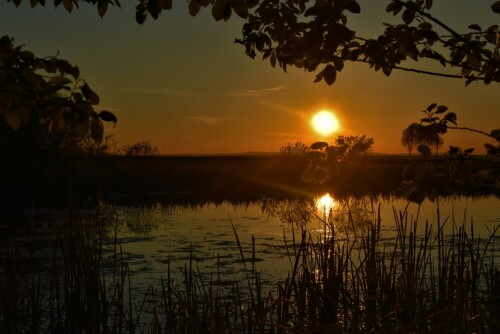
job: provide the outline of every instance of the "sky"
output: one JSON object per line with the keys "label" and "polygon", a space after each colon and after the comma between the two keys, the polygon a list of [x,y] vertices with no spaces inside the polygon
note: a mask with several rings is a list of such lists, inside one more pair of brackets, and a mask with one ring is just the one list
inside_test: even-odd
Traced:
{"label": "sky", "polygon": [[[18,8],[4,0],[0,2],[0,34],[14,36],[16,45],[22,44],[39,57],[57,55],[80,68],[80,75],[102,99],[96,110],[111,110],[119,119],[116,127],[106,126],[106,134],[111,134],[119,146],[149,139],[164,154],[206,154],[278,151],[281,146],[299,141],[309,144],[316,141],[332,142],[336,135],[366,135],[375,139],[374,151],[380,153],[403,153],[406,149],[400,144],[401,131],[424,115],[420,112],[433,102],[446,105],[458,115],[458,124],[487,132],[500,127],[500,85],[474,84],[464,88],[464,81],[396,71],[388,78],[362,64],[347,63],[333,86],[314,82],[315,74],[292,68],[286,73],[258,57],[254,61],[244,54],[244,47],[233,42],[241,36],[242,20],[234,14],[228,22],[214,22],[209,9],[204,9],[195,17],[189,17],[186,1],[174,1],[173,10],[162,13],[157,21],[150,18],[141,26],[135,22],[135,1],[122,1],[122,8],[109,7],[104,18],[100,18],[95,7],[83,4],[70,14],[61,6],[55,9],[50,0],[45,8],[40,6],[31,9],[27,0]],[[500,16],[490,11],[491,0],[440,0],[435,2],[435,13],[460,32],[466,32],[468,24],[477,23],[484,27],[500,23]],[[384,10],[389,1],[360,0],[362,14],[349,16],[349,21],[371,38],[384,30],[382,23],[395,21]],[[338,133],[325,137],[315,132],[310,123],[312,116],[321,109],[333,110],[339,120],[341,128]],[[484,153],[483,144],[491,141],[484,136],[462,131],[453,131],[445,135],[443,150],[450,145],[476,148],[476,153]]]}

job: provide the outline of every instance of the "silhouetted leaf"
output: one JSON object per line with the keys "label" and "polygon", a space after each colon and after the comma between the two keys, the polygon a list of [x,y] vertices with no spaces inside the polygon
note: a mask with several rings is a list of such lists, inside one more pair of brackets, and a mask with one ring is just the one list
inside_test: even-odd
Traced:
{"label": "silhouetted leaf", "polygon": [[98,113],[98,117],[102,120],[108,122],[113,122],[115,125],[117,122],[117,117],[112,113],[108,111],[102,110],[104,111],[102,111]]}
{"label": "silhouetted leaf", "polygon": [[414,20],[416,12],[414,11],[416,10],[410,9],[409,8],[404,11],[402,16],[403,20],[406,24],[409,24]]}
{"label": "silhouetted leaf", "polygon": [[334,63],[335,69],[340,72],[344,67],[344,62],[342,58],[340,58],[336,57],[336,59],[335,57],[333,61]]}
{"label": "silhouetted leaf", "polygon": [[417,147],[418,152],[422,153],[422,154],[426,159],[430,157],[431,156],[431,152],[430,148],[427,145],[421,144]]}
{"label": "silhouetted leaf", "polygon": [[102,142],[103,137],[104,133],[104,129],[102,124],[100,120],[96,118],[92,120],[90,128],[92,138],[93,138],[95,142],[100,143]]}
{"label": "silhouetted leaf", "polygon": [[212,7],[212,15],[215,20],[218,21],[225,19],[226,13],[226,8],[225,10],[227,0],[215,0],[215,2]]}
{"label": "silhouetted leaf", "polygon": [[490,134],[493,137],[499,142],[500,142],[500,129],[494,129],[496,130],[492,130]]}
{"label": "silhouetted leaf", "polygon": [[492,11],[498,14],[500,14],[500,1],[498,1],[491,5],[491,7]]}
{"label": "silhouetted leaf", "polygon": [[431,104],[427,107],[427,111],[431,112],[437,105],[437,103],[433,103]]}
{"label": "silhouetted leaf", "polygon": [[386,8],[386,12],[391,12],[394,14],[392,15],[397,15],[402,9],[403,8],[403,4],[399,2],[391,2]]}
{"label": "silhouetted leaf", "polygon": [[334,67],[330,64],[328,64],[325,68],[323,72],[323,78],[328,85],[332,85],[335,82],[336,78],[336,71]]}
{"label": "silhouetted leaf", "polygon": [[98,12],[101,18],[105,15],[106,12],[108,7],[108,0],[98,0]]}
{"label": "silhouetted leaf", "polygon": [[474,30],[478,31],[482,31],[481,27],[477,24],[472,24],[468,26],[468,28]]}
{"label": "silhouetted leaf", "polygon": [[443,113],[448,110],[448,107],[443,105],[439,105],[441,106],[438,106],[436,111],[435,114],[439,114]]}
{"label": "silhouetted leaf", "polygon": [[63,0],[63,4],[65,9],[70,13],[72,12],[73,6],[73,0]]}
{"label": "silhouetted leaf", "polygon": [[246,19],[248,16],[248,9],[246,5],[243,1],[236,1],[238,2],[233,2],[232,7],[236,14],[242,18]]}
{"label": "silhouetted leaf", "polygon": [[359,4],[356,1],[352,0],[347,3],[346,8],[347,10],[353,13],[359,14],[361,12],[361,8]]}
{"label": "silhouetted leaf", "polygon": [[456,121],[457,116],[456,115],[454,112],[450,112],[448,113],[447,113],[443,119],[446,121],[450,122],[456,125],[457,124]]}
{"label": "silhouetted leaf", "polygon": [[147,17],[146,14],[140,11],[136,11],[136,22],[139,24],[143,24],[145,21]]}
{"label": "silhouetted leaf", "polygon": [[432,5],[433,5],[433,1],[431,0],[426,0],[425,2],[425,6],[427,10],[431,9]]}
{"label": "silhouetted leaf", "polygon": [[51,78],[50,78],[48,82],[50,84],[61,85],[65,85],[72,82],[71,80],[65,77],[61,76],[55,76]]}
{"label": "silhouetted leaf", "polygon": [[197,15],[201,8],[201,4],[196,0],[191,0],[189,3],[189,13],[191,16],[195,16]]}
{"label": "silhouetted leaf", "polygon": [[90,89],[90,88],[86,83],[80,87],[80,89],[83,95],[92,105],[96,105],[100,103],[99,102],[100,100],[98,95]]}
{"label": "silhouetted leaf", "polygon": [[312,144],[311,144],[310,148],[314,150],[320,150],[324,148],[329,146],[330,145],[326,142],[316,142]]}

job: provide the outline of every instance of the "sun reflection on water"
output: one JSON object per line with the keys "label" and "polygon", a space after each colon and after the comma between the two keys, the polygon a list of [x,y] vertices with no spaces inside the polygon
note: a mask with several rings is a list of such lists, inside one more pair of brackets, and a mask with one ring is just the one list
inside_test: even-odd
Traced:
{"label": "sun reflection on water", "polygon": [[324,195],[323,196],[316,199],[316,206],[321,215],[325,218],[328,218],[331,214],[332,210],[336,207],[338,203],[336,202],[334,198],[332,198],[328,193]]}

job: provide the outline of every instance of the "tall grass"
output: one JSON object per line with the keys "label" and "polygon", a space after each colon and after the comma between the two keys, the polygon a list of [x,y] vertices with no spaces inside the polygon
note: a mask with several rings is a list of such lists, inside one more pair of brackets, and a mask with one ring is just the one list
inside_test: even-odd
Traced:
{"label": "tall grass", "polygon": [[[331,219],[321,218],[323,230],[317,237],[304,228],[294,226],[291,239],[283,237],[291,265],[289,275],[273,287],[265,287],[256,268],[255,240],[250,254],[246,254],[234,227],[235,238],[243,264],[244,280],[240,282],[227,282],[217,268],[207,276],[198,269],[192,255],[184,267],[182,281],[174,280],[170,264],[160,282],[150,286],[142,297],[137,298],[128,266],[117,243],[106,245],[102,238],[107,232],[100,217],[84,221],[75,214],[63,222],[50,249],[43,259],[35,256],[35,252],[21,254],[27,241],[12,237],[6,239],[7,256],[0,274],[0,332],[4,333],[98,333],[318,333],[500,333],[500,272],[495,261],[494,245],[497,228],[485,239],[475,235],[472,222],[453,228],[451,234],[445,234],[443,226],[452,222],[439,219],[435,227],[426,221],[424,233],[417,234],[418,219],[412,219],[406,210],[400,212],[394,211],[397,236],[389,241],[382,238],[380,213],[376,214],[371,223],[355,233],[354,215],[348,214],[349,224],[338,225]],[[104,268],[103,250],[111,247],[113,254],[112,268]],[[44,260],[45,266],[36,270],[34,265]],[[36,235],[29,238],[32,246]]]}

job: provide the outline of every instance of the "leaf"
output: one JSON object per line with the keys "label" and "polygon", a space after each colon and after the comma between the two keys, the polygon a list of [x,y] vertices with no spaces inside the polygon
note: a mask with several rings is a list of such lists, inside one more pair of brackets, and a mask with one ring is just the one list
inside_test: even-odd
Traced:
{"label": "leaf", "polygon": [[98,112],[98,117],[102,120],[108,122],[113,122],[115,125],[117,122],[117,117],[112,113],[108,111],[104,110],[99,113]]}
{"label": "leaf", "polygon": [[236,1],[238,2],[233,2],[232,7],[236,14],[242,18],[246,19],[248,16],[248,9],[246,4],[242,1]]}
{"label": "leaf", "polygon": [[349,2],[348,1],[346,8],[349,11],[353,13],[358,14],[361,12],[361,8],[359,4],[355,1],[354,0]]}
{"label": "leaf", "polygon": [[432,8],[433,2],[432,0],[426,0],[425,2],[425,6],[427,10],[430,10]]}
{"label": "leaf", "polygon": [[90,88],[86,83],[80,87],[80,89],[83,95],[90,103],[90,104],[95,105],[99,104],[100,100],[98,95],[90,89]]}
{"label": "leaf", "polygon": [[70,13],[72,12],[73,8],[73,0],[63,0],[63,4],[65,9]]}
{"label": "leaf", "polygon": [[65,85],[72,82],[71,80],[63,76],[55,76],[51,78],[50,78],[48,82],[49,84],[60,85]]}
{"label": "leaf", "polygon": [[430,157],[431,156],[431,152],[430,148],[427,145],[421,144],[417,147],[418,152],[422,153],[422,154],[426,159]]}
{"label": "leaf", "polygon": [[323,80],[324,76],[324,70],[320,72],[316,75],[315,81],[314,79],[314,83],[321,82],[319,81]]}
{"label": "leaf", "polygon": [[226,2],[228,0],[215,0],[215,2],[212,7],[212,14],[213,18],[217,21],[219,21],[225,18],[226,14],[225,12]]}
{"label": "leaf", "polygon": [[98,0],[98,12],[101,18],[105,15],[106,12],[108,7],[108,0]]}
{"label": "leaf", "polygon": [[336,71],[334,67],[330,64],[328,64],[323,71],[323,78],[328,85],[332,85],[335,82],[336,78]]}
{"label": "leaf", "polygon": [[314,150],[320,150],[324,148],[329,146],[330,145],[326,142],[316,142],[312,144],[311,144],[310,148]]}
{"label": "leaf", "polygon": [[158,5],[161,9],[168,10],[172,8],[172,0],[158,0]]}
{"label": "leaf", "polygon": [[403,12],[402,16],[403,20],[406,24],[410,24],[414,19],[416,14],[415,10],[411,9],[407,9]]}
{"label": "leaf", "polygon": [[433,103],[431,104],[427,107],[427,111],[431,112],[437,105],[437,103]]}
{"label": "leaf", "polygon": [[447,113],[443,119],[448,122],[450,122],[456,125],[457,125],[456,121],[457,117],[455,113],[454,112],[450,112],[448,113]]}
{"label": "leaf", "polygon": [[499,142],[500,142],[500,129],[496,129],[491,131],[490,135],[494,138]]}
{"label": "leaf", "polygon": [[135,15],[136,21],[137,23],[142,25],[145,21],[147,17],[147,15],[145,13],[138,10],[137,10]]}
{"label": "leaf", "polygon": [[18,130],[22,122],[21,118],[19,116],[16,112],[9,110],[11,109],[5,109],[3,115],[4,113],[4,118],[9,126],[11,128],[14,130]]}
{"label": "leaf", "polygon": [[90,127],[91,135],[95,142],[100,143],[101,143],[103,138],[104,132],[104,128],[102,122],[98,119],[96,118],[92,120]]}
{"label": "leaf", "polygon": [[472,24],[468,26],[468,28],[474,30],[478,31],[482,31],[481,27],[477,24]]}
{"label": "leaf", "polygon": [[192,16],[196,16],[199,12],[201,8],[201,4],[196,0],[191,0],[189,4],[189,14]]}
{"label": "leaf", "polygon": [[491,5],[491,7],[492,11],[498,14],[500,14],[500,1],[498,1]]}
{"label": "leaf", "polygon": [[436,114],[440,114],[446,112],[448,109],[448,107],[443,105],[439,105],[437,108],[436,112],[434,113]]}
{"label": "leaf", "polygon": [[334,61],[333,59],[335,69],[340,72],[344,67],[344,62],[342,58],[340,58],[336,57],[335,59],[334,57]]}

